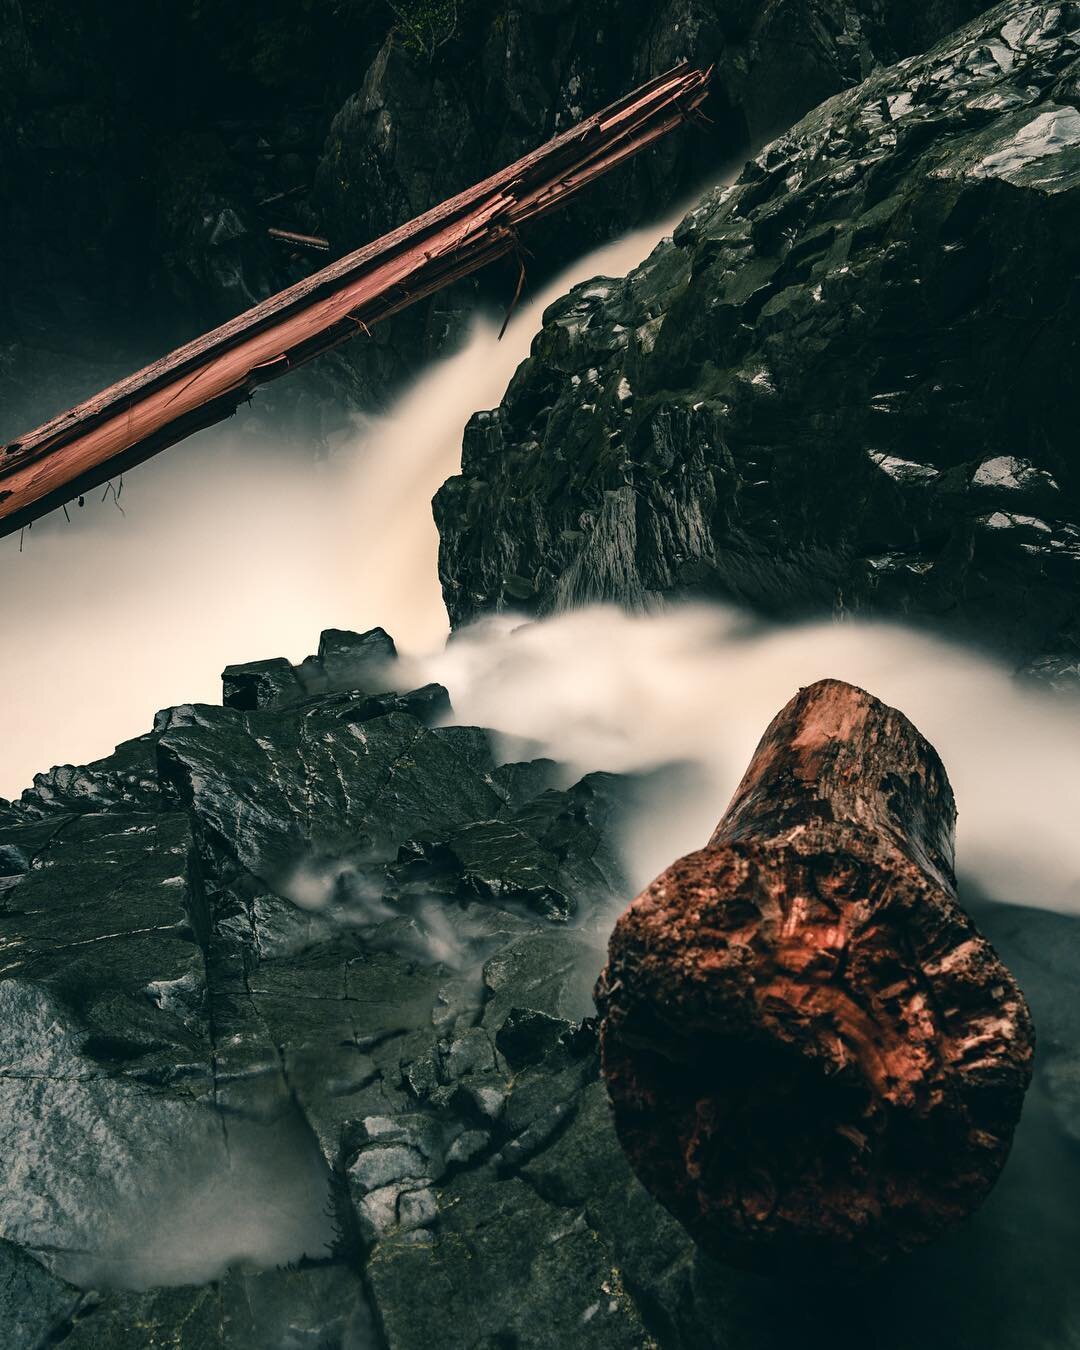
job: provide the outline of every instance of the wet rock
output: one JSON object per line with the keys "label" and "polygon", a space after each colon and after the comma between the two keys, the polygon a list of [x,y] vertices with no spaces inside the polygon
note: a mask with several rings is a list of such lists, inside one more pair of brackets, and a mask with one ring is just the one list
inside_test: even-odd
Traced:
{"label": "wet rock", "polygon": [[284,657],[271,660],[227,666],[222,675],[224,705],[244,712],[262,708],[270,708],[303,698],[306,692],[297,677],[295,669]]}
{"label": "wet rock", "polygon": [[70,813],[106,811],[125,808],[140,811],[154,811],[165,806],[154,769],[157,736],[151,733],[122,743],[109,757],[86,766],[59,765],[44,773],[35,775],[33,786],[22,793],[18,806],[22,818],[39,818]]}
{"label": "wet rock", "polygon": [[373,716],[396,705],[405,711],[425,712],[431,721],[450,710],[445,691],[434,685],[402,696],[382,693],[389,670],[397,656],[393,641],[383,629],[377,628],[360,634],[346,630],[328,629],[321,634],[317,653],[295,667],[283,658],[228,666],[222,674],[224,705],[243,711],[277,708],[328,692],[371,690],[382,700],[364,715]]}
{"label": "wet rock", "polygon": [[[1077,1244],[1072,1078],[1075,920],[1023,910],[992,910],[979,918],[1020,973],[1049,1034],[1006,1177],[969,1229],[935,1248],[932,1261],[877,1280],[843,1306],[796,1312],[770,1288],[709,1262],[634,1177],[616,1138],[601,1083],[590,997],[611,916],[625,896],[616,841],[634,794],[608,774],[559,791],[557,765],[499,765],[492,737],[477,728],[429,728],[402,711],[365,713],[380,689],[318,693],[277,708],[172,708],[157,718],[149,760],[160,791],[154,810],[109,798],[118,768],[108,760],[73,771],[84,785],[65,811],[0,810],[0,1144],[9,1163],[0,1190],[0,1310],[15,1346],[142,1347],[148,1338],[184,1347],[261,1350],[268,1345],[364,1346],[379,1332],[390,1350],[485,1345],[663,1346],[665,1350],[872,1343],[870,1327],[886,1350],[945,1349],[973,1337],[990,1350],[1059,1350],[1077,1317],[1075,1286],[1061,1265]],[[572,917],[549,917],[503,891],[484,894],[447,842],[493,830],[503,878],[554,865]],[[932,1323],[910,1306],[912,1278],[935,1305]]]}
{"label": "wet rock", "polygon": [[533,1009],[514,1009],[508,1013],[497,1034],[496,1043],[500,1052],[514,1069],[540,1061],[572,1027],[572,1023]]}
{"label": "wet rock", "polygon": [[548,310],[543,330],[496,411],[476,414],[466,431],[461,475],[446,483],[436,500],[444,594],[455,624],[500,607],[541,614],[601,599],[638,607],[677,594],[734,599],[773,615],[896,614],[935,623],[1026,660],[1072,660],[1079,646],[1080,493],[1071,446],[1079,404],[1071,324],[1080,196],[1080,120],[1068,95],[1080,55],[1077,7],[1008,0],[922,56],[876,73],[826,103],[753,160],[733,186],[710,191],[636,272],[579,286]]}
{"label": "wet rock", "polygon": [[69,1326],[71,1320],[86,1300],[81,1291],[52,1276],[45,1268],[20,1248],[5,1241],[0,1241],[0,1316],[9,1344],[16,1350],[30,1350],[48,1343],[53,1334]]}
{"label": "wet rock", "polygon": [[[354,249],[487,174],[681,58],[718,62],[713,131],[690,130],[616,177],[565,220],[542,225],[529,242],[534,276],[678,200],[697,183],[707,166],[760,140],[894,56],[917,50],[978,8],[980,0],[943,0],[911,16],[907,6],[875,0],[804,0],[751,15],[724,1],[653,0],[629,27],[610,0],[575,6],[525,3],[508,12],[492,0],[446,10],[446,43],[417,41],[404,11],[378,5],[316,5],[299,25],[291,6],[245,0],[224,10],[167,9],[148,27],[131,24],[121,9],[89,18],[72,0],[44,0],[33,7],[8,3],[0,71],[0,169],[9,188],[0,211],[0,228],[19,264],[0,284],[0,396],[7,439],[314,270],[325,257],[284,248],[265,233],[270,226],[328,235],[335,253]],[[467,283],[376,329],[375,335],[262,392],[243,422],[262,439],[283,434],[318,443],[347,426],[344,403],[376,408],[423,361],[463,338],[477,288]],[[503,303],[515,279],[496,268],[485,289]],[[174,113],[193,85],[208,95],[178,121]],[[418,6],[421,26],[440,8]]]}

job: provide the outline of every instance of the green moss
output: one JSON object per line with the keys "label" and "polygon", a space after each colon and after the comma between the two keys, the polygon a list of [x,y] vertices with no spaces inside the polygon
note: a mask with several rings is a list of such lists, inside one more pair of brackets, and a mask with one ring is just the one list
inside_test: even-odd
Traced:
{"label": "green moss", "polygon": [[416,55],[432,60],[438,50],[457,35],[462,13],[466,6],[465,0],[386,0],[397,19],[396,30],[405,49]]}

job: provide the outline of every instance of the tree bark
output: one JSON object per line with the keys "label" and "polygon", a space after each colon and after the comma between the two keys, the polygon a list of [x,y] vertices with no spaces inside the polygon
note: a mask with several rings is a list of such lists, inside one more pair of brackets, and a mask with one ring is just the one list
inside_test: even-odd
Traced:
{"label": "tree bark", "polygon": [[517,247],[520,226],[558,207],[589,183],[648,146],[693,115],[706,96],[710,73],[682,65],[656,78],[491,177],[148,366],[4,447],[0,455],[0,538],[194,432],[231,414],[260,384],[280,376]]}
{"label": "tree bark", "polygon": [[773,1272],[814,1274],[868,1268],[933,1238],[971,1213],[991,1189],[1005,1162],[1031,1073],[1034,1033],[1026,1003],[1012,976],[957,903],[953,870],[955,804],[937,753],[905,717],[856,687],[828,679],[802,690],[770,724],[730,805],[707,846],[673,864],[634,901],[617,923],[597,990],[604,1071],[620,1140],[641,1180],[709,1253],[733,1264]]}

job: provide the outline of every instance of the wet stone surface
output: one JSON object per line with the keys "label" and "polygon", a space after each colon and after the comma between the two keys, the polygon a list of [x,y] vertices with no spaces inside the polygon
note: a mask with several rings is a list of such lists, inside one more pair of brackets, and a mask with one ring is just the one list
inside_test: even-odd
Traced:
{"label": "wet stone surface", "polygon": [[1080,493],[1073,432],[1080,406],[1074,321],[1080,251],[1080,6],[1007,0],[924,55],[882,70],[828,101],[764,150],[731,187],[713,189],[638,269],[625,278],[596,278],[557,301],[497,410],[475,414],[466,431],[462,470],[436,497],[444,596],[458,624],[497,607],[544,614],[597,599],[640,607],[662,596],[701,595],[738,601],[775,616],[875,614],[914,617],[1003,650],[1050,681],[1073,679],[1080,642]]}
{"label": "wet stone surface", "polygon": [[[481,729],[429,727],[402,707],[410,698],[330,679],[325,656],[306,663],[306,679],[328,688],[249,709],[201,706],[168,710],[148,735],[92,766],[55,770],[0,813],[0,1140],[7,1163],[0,1189],[0,1319],[11,1347],[311,1347],[670,1347],[675,1350],[878,1344],[1053,1349],[1075,1344],[1075,1284],[1064,1270],[1077,1241],[1078,1042],[1073,986],[1080,963],[1076,921],[1028,909],[985,909],[978,921],[1023,982],[1041,1032],[1038,1068],[1010,1165],[984,1210],[961,1233],[853,1289],[842,1309],[777,1297],[774,1285],[710,1263],[636,1181],[616,1140],[599,1071],[591,994],[612,920],[627,898],[616,855],[617,827],[633,794],[611,775],[593,775],[568,790],[551,787],[557,765],[499,765]],[[337,634],[325,645],[365,650],[382,639]],[[908,1296],[915,1281],[932,1311]]]}

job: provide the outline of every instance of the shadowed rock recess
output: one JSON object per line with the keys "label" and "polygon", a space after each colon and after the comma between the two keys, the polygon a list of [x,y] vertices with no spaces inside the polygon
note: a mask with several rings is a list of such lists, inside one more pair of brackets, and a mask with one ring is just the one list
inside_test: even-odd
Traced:
{"label": "shadowed rock recess", "polygon": [[1059,1350],[1076,1344],[1080,1109],[1075,981],[1080,968],[1080,923],[1036,910],[986,908],[979,921],[1028,992],[1041,1033],[1040,1061],[1007,1173],[975,1220],[925,1254],[899,1262],[835,1302],[778,1301],[772,1284],[713,1264],[636,1181],[615,1136],[599,1068],[590,996],[610,924],[627,899],[615,844],[635,794],[631,782],[597,773],[566,789],[551,761],[503,764],[484,730],[427,725],[448,708],[444,689],[384,693],[389,637],[326,632],[317,655],[296,668],[280,660],[229,668],[225,706],[177,707],[159,715],[153,730],[91,766],[55,768],[0,814],[0,1311],[5,1346],[244,1348],[595,1347],[748,1350],[803,1345]]}
{"label": "shadowed rock recess", "polygon": [[1075,318],[1080,270],[1080,6],[1009,0],[922,56],[883,70],[817,109],[750,163],[734,186],[711,191],[642,266],[624,279],[597,278],[556,303],[499,408],[475,416],[466,430],[462,471],[437,496],[444,595],[456,623],[499,606],[543,613],[599,598],[636,606],[676,593],[732,597],[774,614],[891,613],[931,619],[1054,673],[1075,671],[1080,647],[1080,483],[1073,451],[1080,401]]}

